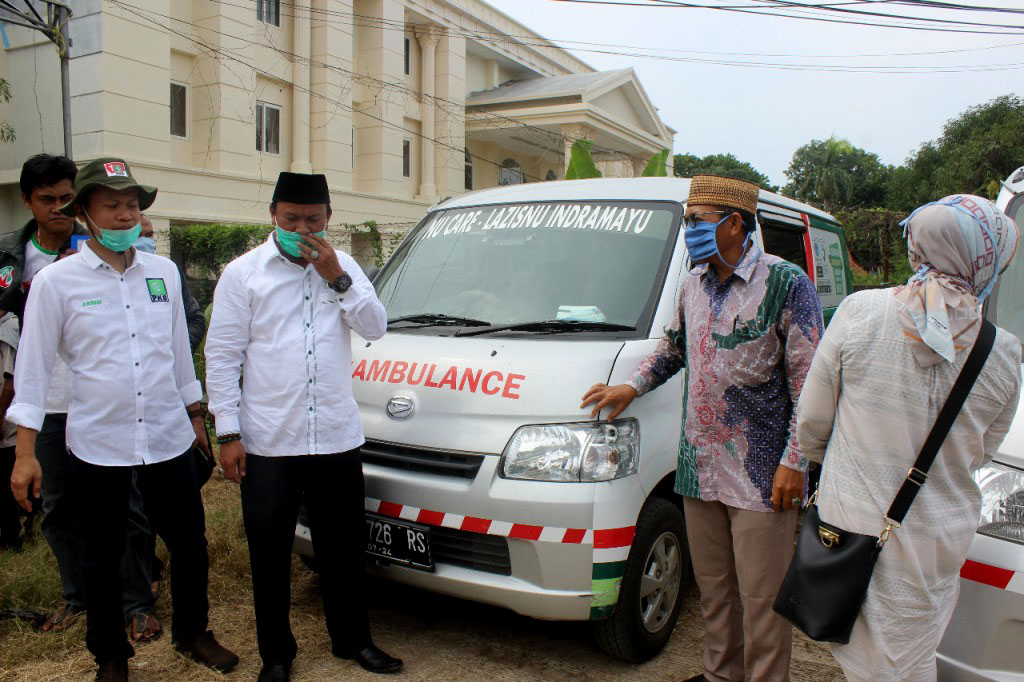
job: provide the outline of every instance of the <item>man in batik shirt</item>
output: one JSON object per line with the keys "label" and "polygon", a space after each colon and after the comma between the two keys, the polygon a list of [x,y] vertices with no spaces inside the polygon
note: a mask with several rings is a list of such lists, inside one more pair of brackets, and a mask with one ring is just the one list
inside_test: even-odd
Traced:
{"label": "man in batik shirt", "polygon": [[824,326],[814,284],[799,267],[761,251],[754,238],[758,186],[730,178],[699,176],[692,179],[685,216],[687,248],[694,267],[682,285],[675,320],[656,349],[626,383],[617,386],[595,385],[584,397],[584,406],[594,405],[592,417],[609,408],[609,421],[619,415],[635,398],[657,387],[687,366],[684,420],[675,486],[676,493],[682,495],[689,544],[706,628],[704,673],[687,681],[739,682],[788,681],[792,641],[792,627],[771,609],[792,554],[797,511],[804,497],[807,462],[797,442],[794,408]]}

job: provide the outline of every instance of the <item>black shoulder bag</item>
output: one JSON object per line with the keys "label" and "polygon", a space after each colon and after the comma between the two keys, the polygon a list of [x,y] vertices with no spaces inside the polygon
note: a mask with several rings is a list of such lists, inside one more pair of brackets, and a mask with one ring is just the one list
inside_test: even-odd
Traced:
{"label": "black shoulder bag", "polygon": [[993,346],[996,330],[993,324],[985,320],[974,345],[922,449],[895,497],[884,519],[885,527],[879,537],[850,532],[821,521],[813,498],[809,503],[799,535],[795,553],[774,603],[774,610],[814,640],[847,643],[862,606],[877,558],[893,529],[900,527],[916,495],[927,479],[927,473],[973,385]]}

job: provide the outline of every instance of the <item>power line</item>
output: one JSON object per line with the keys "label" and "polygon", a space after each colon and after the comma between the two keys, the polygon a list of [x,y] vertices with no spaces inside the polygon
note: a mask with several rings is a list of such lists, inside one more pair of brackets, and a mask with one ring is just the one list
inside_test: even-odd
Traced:
{"label": "power line", "polygon": [[[800,64],[731,60],[723,60],[677,57],[669,55],[577,48],[582,51],[614,56],[722,66],[778,69],[783,70],[864,73],[882,73],[909,74],[925,72],[930,73],[951,73],[999,70],[1016,70],[1022,66],[1019,62],[987,65],[913,66],[908,65],[888,66],[818,64]],[[483,42],[497,42],[512,43],[529,47],[546,47],[565,50],[545,43],[528,43],[510,40],[509,36],[500,35],[496,38],[488,38],[477,33],[463,32],[442,26],[401,22],[392,22],[374,17],[351,15],[356,19],[351,21],[317,20],[330,25],[342,25],[360,27],[371,27],[404,32],[411,27],[423,27],[442,34],[473,38]],[[607,4],[612,0],[554,0],[565,2],[577,2],[583,4]],[[248,6],[235,4],[222,0],[211,0],[218,4],[239,8],[248,8]],[[675,5],[658,5],[627,3],[647,7],[669,7]],[[296,18],[305,18],[305,15],[281,15]],[[371,24],[359,23],[358,19],[371,20]],[[979,49],[994,49],[1000,46],[987,46]],[[1015,43],[1004,47],[1020,46],[1024,43]],[[319,9],[321,13],[341,14]],[[955,51],[941,51],[935,54],[950,53]],[[769,12],[768,16],[782,16]],[[815,17],[796,17],[810,19]]]}
{"label": "power line", "polygon": [[[799,14],[787,14],[780,11],[783,7],[777,9],[767,8],[756,9],[752,8],[745,9],[712,5],[706,5],[689,2],[670,2],[666,0],[651,0],[660,4],[651,4],[647,2],[628,2],[624,0],[551,0],[557,2],[562,2],[586,5],[609,5],[673,9],[680,8],[716,10],[764,16],[860,26],[933,32],[981,35],[1024,35],[1024,32],[1007,30],[991,31],[963,28],[964,29],[932,26],[919,26],[902,23],[885,23],[817,16],[810,16]],[[815,9],[806,5],[791,11]]]}

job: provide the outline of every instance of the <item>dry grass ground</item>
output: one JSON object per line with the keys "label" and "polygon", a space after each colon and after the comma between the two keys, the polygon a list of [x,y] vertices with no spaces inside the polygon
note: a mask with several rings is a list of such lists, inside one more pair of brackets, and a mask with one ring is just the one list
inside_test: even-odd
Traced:
{"label": "dry grass ground", "polygon": [[[593,646],[586,623],[548,623],[525,618],[505,610],[409,589],[374,579],[367,588],[375,595],[371,616],[375,639],[382,647],[407,661],[403,679],[428,681],[457,680],[561,680],[565,681],[646,680],[682,680],[699,671],[703,636],[695,589],[690,588],[676,632],[661,656],[639,667],[608,659]],[[204,489],[211,562],[210,578],[211,626],[221,641],[243,658],[238,670],[225,678],[188,661],[174,653],[169,642],[170,606],[166,584],[157,607],[167,629],[160,641],[136,647],[137,653],[130,663],[133,681],[142,682],[170,681],[179,682],[254,680],[260,667],[255,637],[247,548],[242,528],[238,487],[216,476]],[[95,667],[84,645],[84,619],[62,635],[37,633],[26,623],[0,620],[0,681],[91,681]],[[293,672],[295,682],[334,680],[382,680],[330,655],[315,576],[297,560],[293,564],[292,627],[300,648]],[[0,553],[0,607],[50,608],[60,600],[56,567],[47,545],[37,532],[37,539],[20,554]],[[843,679],[824,647],[800,637],[795,640],[793,682],[827,682]]]}

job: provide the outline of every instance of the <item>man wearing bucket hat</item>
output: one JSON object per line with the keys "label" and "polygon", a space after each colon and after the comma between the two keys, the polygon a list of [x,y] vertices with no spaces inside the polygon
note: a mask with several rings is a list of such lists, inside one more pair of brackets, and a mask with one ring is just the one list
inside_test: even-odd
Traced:
{"label": "man wearing bucket hat", "polygon": [[69,364],[73,377],[67,428],[67,444],[71,457],[71,472],[83,492],[79,497],[87,622],[86,644],[99,665],[97,680],[127,680],[127,659],[135,654],[123,631],[119,565],[124,551],[129,502],[134,475],[143,497],[149,521],[164,540],[172,556],[172,640],[177,651],[223,673],[235,668],[239,658],[219,644],[206,628],[208,616],[207,584],[208,570],[204,515],[191,448],[208,446],[199,400],[202,392],[191,362],[177,267],[168,259],[136,251],[131,246],[140,233],[140,212],[152,204],[158,190],[137,183],[123,159],[105,158],[88,163],[76,175],[76,195],[61,211],[79,217],[92,236],[78,254],[49,266],[36,275],[30,290],[15,373],[15,403],[8,411],[7,418],[19,426],[12,486],[19,503],[29,507],[29,496],[39,496],[41,473],[33,447],[43,419],[52,366],[58,356]]}
{"label": "man wearing bucket hat", "polygon": [[804,495],[807,463],[796,438],[794,408],[823,328],[822,312],[814,285],[797,266],[761,251],[754,240],[758,187],[752,183],[714,176],[693,177],[685,214],[685,240],[693,268],[682,284],[675,319],[656,349],[624,385],[595,385],[585,395],[582,407],[593,405],[592,417],[609,408],[609,421],[619,415],[636,397],[656,388],[683,368],[687,367],[683,430],[674,492],[682,495],[688,540],[706,628],[704,672],[686,681],[757,682],[789,680],[792,627],[771,609],[792,554],[796,516]]}
{"label": "man wearing bucket hat", "polygon": [[[59,210],[74,197],[74,183],[78,168],[68,157],[39,154],[28,158],[21,169],[20,184],[22,200],[33,216],[21,229],[0,236],[0,310],[9,311],[21,318],[33,278],[43,268],[57,261],[70,251],[72,235],[88,235],[84,226]],[[59,357],[55,362],[47,397],[46,414],[36,441],[36,456],[42,470],[43,480],[41,491],[43,516],[41,529],[55,557],[60,577],[63,605],[50,614],[39,629],[45,632],[61,633],[72,625],[84,611],[84,579],[81,566],[81,531],[76,499],[78,487],[70,472],[70,458],[66,446],[66,428],[71,376],[71,369]],[[148,535],[148,523],[142,510],[142,501],[137,491],[133,491],[130,509],[125,554],[122,564],[124,614],[130,625],[133,639],[147,641],[160,635],[161,627],[154,613],[155,599],[150,590],[150,572],[144,560]]]}

